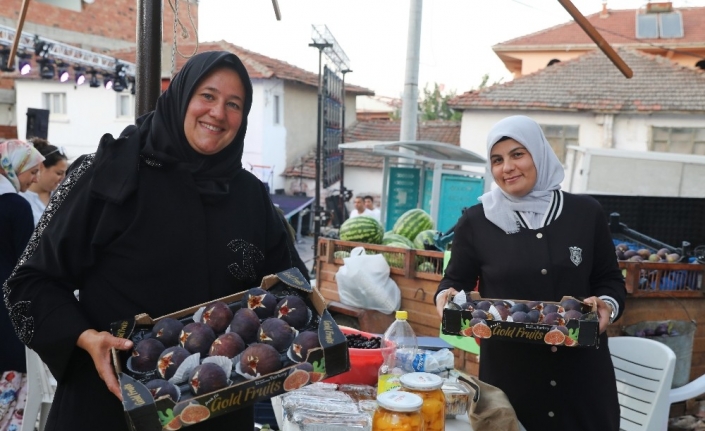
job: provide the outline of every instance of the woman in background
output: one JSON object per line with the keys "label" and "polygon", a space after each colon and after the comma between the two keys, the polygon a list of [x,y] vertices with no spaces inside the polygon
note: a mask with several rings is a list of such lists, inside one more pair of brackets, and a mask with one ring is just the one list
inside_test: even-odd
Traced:
{"label": "woman in background", "polygon": [[[40,164],[45,159],[33,146],[25,142],[17,140],[11,140],[0,143],[0,281],[4,282],[10,275],[27,244],[34,228],[31,208],[28,202],[17,194],[28,189],[30,185],[36,182]],[[26,373],[25,348],[16,335],[5,307],[0,307],[0,373],[11,370]]]}
{"label": "woman in background", "polygon": [[65,177],[68,164],[68,159],[62,148],[51,145],[46,140],[39,138],[33,138],[29,141],[34,145],[35,149],[43,155],[45,159],[39,166],[39,173],[37,182],[31,184],[28,190],[19,194],[31,204],[35,227],[38,223],[40,218],[49,202],[52,194],[59,184]]}

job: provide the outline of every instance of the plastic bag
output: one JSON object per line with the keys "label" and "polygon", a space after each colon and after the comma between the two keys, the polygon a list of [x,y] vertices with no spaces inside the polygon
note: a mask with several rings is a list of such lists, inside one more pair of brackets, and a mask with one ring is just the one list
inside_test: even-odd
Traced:
{"label": "plastic bag", "polygon": [[366,255],[364,247],[357,247],[351,250],[350,257],[344,259],[344,264],[338,271],[335,276],[341,303],[359,308],[373,310],[389,314],[399,309],[401,301],[401,293],[396,283],[390,277],[390,267],[382,254]]}

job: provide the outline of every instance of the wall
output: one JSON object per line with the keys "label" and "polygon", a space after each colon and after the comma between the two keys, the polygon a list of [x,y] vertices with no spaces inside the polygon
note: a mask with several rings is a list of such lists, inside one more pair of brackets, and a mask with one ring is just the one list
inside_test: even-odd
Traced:
{"label": "wall", "polygon": [[317,89],[314,87],[294,82],[284,82],[283,112],[285,113],[283,119],[286,130],[286,165],[293,165],[300,161],[300,158],[315,150],[317,139],[317,114],[318,110]]}
{"label": "wall", "polygon": [[[133,0],[96,1],[90,4],[75,0],[82,10],[79,12],[37,1],[30,2],[23,31],[32,33],[83,48],[114,49],[133,45],[136,39],[137,13],[137,2]],[[15,28],[24,0],[0,0],[0,24]],[[198,26],[198,0],[179,0],[179,18],[194,38],[188,14],[189,2],[193,22]],[[164,2],[163,7],[163,39],[170,44],[173,40],[173,13],[168,2]],[[129,42],[127,46],[120,42]],[[60,29],[56,24],[60,22]],[[89,38],[85,34],[94,36]]]}
{"label": "wall", "polygon": [[[593,50],[592,48],[571,50],[541,51],[505,51],[503,50],[496,52],[503,57],[510,57],[521,61],[521,75],[525,75],[533,73],[546,67],[549,61],[553,59],[557,59],[561,61],[567,61],[577,57]],[[650,52],[650,54],[667,56],[673,62],[689,68],[695,68],[695,63],[705,56],[705,50],[697,50],[692,52],[673,54],[667,51],[659,52]]]}
{"label": "wall", "polygon": [[134,122],[134,116],[122,118],[117,118],[117,94],[129,94],[129,92],[120,93],[110,90],[106,90],[102,87],[96,88],[91,88],[86,84],[81,86],[55,81],[15,80],[17,90],[16,117],[15,121],[18,128],[18,135],[20,139],[25,139],[26,129],[26,117],[27,107],[42,109],[42,93],[49,92],[66,92],[67,115],[62,118],[50,115],[48,139],[53,145],[64,146],[71,160],[82,154],[91,153],[96,151],[99,141],[103,134],[110,133],[116,136],[127,126]]}
{"label": "wall", "polygon": [[[549,125],[579,125],[579,143],[581,147],[592,148],[610,148],[631,151],[647,151],[652,127],[702,127],[702,114],[665,114],[637,115],[627,114],[623,115],[597,114],[590,112],[519,111],[503,110],[465,110],[462,118],[460,142],[462,147],[482,155],[486,155],[486,137],[490,129],[497,121],[512,115],[527,115],[541,124]],[[581,155],[568,150],[565,166],[566,170],[566,179],[563,183],[564,188],[569,187],[571,183],[578,184],[577,171],[573,172],[572,165],[579,166]],[[611,190],[591,190],[591,193],[600,193],[619,194],[625,191]],[[573,187],[576,192],[585,191],[582,189]],[[689,190],[684,196],[694,196]],[[696,193],[698,198],[702,193]]]}
{"label": "wall", "polygon": [[[346,188],[353,191],[353,196],[360,195],[382,195],[383,177],[383,169],[378,169],[346,166],[344,172],[344,184]],[[348,209],[353,210],[353,198],[348,203]]]}

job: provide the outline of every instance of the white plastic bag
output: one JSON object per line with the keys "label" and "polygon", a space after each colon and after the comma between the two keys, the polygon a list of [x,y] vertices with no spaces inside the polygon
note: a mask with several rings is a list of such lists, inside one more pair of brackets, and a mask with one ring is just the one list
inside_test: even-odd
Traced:
{"label": "white plastic bag", "polygon": [[351,250],[350,257],[344,259],[344,264],[335,275],[340,299],[343,304],[365,309],[374,310],[389,314],[399,309],[401,301],[401,293],[396,283],[389,277],[390,267],[382,254],[366,255],[364,247],[357,247]]}

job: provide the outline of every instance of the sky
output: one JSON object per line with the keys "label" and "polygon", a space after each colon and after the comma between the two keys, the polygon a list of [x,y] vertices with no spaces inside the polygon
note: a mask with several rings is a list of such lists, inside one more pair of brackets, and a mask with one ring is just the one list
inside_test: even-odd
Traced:
{"label": "sky", "polygon": [[[377,96],[401,97],[404,87],[410,0],[278,0],[282,20],[276,21],[272,0],[201,0],[199,4],[199,41],[225,41],[313,72],[318,72],[318,50],[307,45],[312,42],[312,25],[325,25],[349,59],[352,72],[346,75],[346,82],[372,89]],[[460,94],[478,87],[484,74],[489,74],[489,82],[507,82],[513,78],[491,49],[493,45],[569,21],[571,17],[556,0],[425,0],[422,7],[421,46],[419,65],[419,94],[426,85],[441,84],[445,94],[452,92]],[[603,0],[573,0],[573,4],[585,15],[600,12]],[[647,0],[607,0],[608,9],[635,9],[645,5]],[[674,0],[675,7],[705,6],[705,0]],[[164,31],[170,31],[171,24],[164,22]]]}

